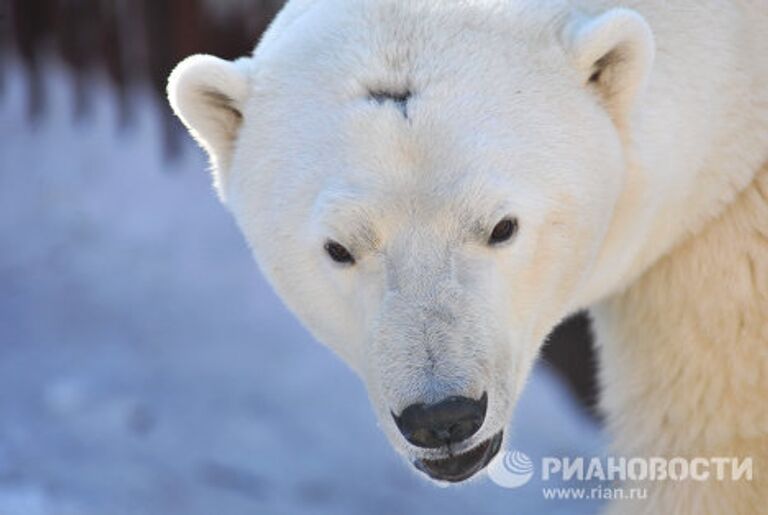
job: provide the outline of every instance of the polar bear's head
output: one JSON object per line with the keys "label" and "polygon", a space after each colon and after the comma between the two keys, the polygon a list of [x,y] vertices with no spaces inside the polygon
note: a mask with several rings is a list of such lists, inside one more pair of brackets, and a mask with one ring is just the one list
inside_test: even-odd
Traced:
{"label": "polar bear's head", "polygon": [[251,57],[232,62],[196,55],[182,62],[170,77],[169,91],[172,107],[211,156],[217,190],[239,223],[261,267],[282,298],[319,340],[329,345],[363,378],[382,426],[396,448],[425,473],[438,480],[461,481],[483,468],[498,450],[513,407],[543,339],[563,317],[584,304],[601,279],[597,269],[626,181],[630,115],[648,74],[653,51],[650,31],[641,17],[628,9],[592,14],[563,11],[558,7],[511,8],[511,2],[307,0],[290,2]]}

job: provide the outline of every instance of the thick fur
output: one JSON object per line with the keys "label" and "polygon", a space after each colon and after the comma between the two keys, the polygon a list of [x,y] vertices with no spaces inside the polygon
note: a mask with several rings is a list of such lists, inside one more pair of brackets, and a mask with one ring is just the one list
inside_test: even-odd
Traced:
{"label": "thick fur", "polygon": [[601,349],[604,392],[602,400],[617,451],[627,456],[752,457],[754,461],[754,482],[710,481],[663,482],[647,485],[649,500],[617,506],[614,513],[726,513],[749,514],[764,513],[768,495],[768,267],[768,165],[723,213],[697,236],[680,245],[639,278],[628,290],[601,303],[592,311]]}
{"label": "thick fur", "polygon": [[[489,396],[488,414],[480,432],[452,452],[471,448],[504,428],[543,339],[564,315],[592,305],[601,346],[606,407],[620,454],[747,454],[755,456],[758,477],[766,464],[766,327],[765,173],[757,174],[768,158],[768,6],[761,0],[597,1],[461,0],[289,0],[251,57],[229,63],[204,55],[183,62],[168,83],[173,108],[211,156],[217,189],[237,220],[266,276],[300,319],[362,376],[385,433],[407,459],[444,456],[444,451],[415,449],[400,435],[390,415],[415,402],[435,402],[449,395]],[[647,513],[719,513],[725,505],[753,513],[768,494],[762,478],[747,484],[713,486],[666,484],[652,490]],[[506,215],[518,218],[520,229],[513,241],[498,247],[488,246],[488,234]],[[322,249],[329,238],[344,244],[356,258],[355,266],[338,266]]]}

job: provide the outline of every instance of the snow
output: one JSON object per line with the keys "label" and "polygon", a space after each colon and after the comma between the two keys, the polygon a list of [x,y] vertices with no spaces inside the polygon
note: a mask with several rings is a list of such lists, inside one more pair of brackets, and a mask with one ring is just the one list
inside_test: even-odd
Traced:
{"label": "snow", "polygon": [[[73,120],[71,79],[57,64],[47,67],[48,112],[37,124],[27,121],[24,74],[11,62],[0,102],[0,515],[38,515],[402,513],[476,514],[493,513],[594,513],[599,506],[592,501],[564,502],[544,500],[536,481],[516,490],[505,490],[482,478],[460,487],[440,488],[426,481],[396,455],[378,427],[361,382],[327,349],[313,341],[281,304],[258,271],[232,221],[213,194],[202,154],[187,138],[180,159],[164,160],[159,118],[167,109],[139,91],[135,126],[120,130],[112,93],[96,78],[90,96],[95,105],[85,119]],[[557,378],[543,367],[536,370],[515,413],[511,445],[529,455],[595,455],[604,448],[601,433],[577,408]]]}

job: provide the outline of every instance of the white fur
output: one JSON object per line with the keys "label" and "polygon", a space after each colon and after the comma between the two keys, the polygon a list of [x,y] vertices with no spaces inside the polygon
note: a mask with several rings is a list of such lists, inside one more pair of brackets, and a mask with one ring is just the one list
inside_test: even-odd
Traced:
{"label": "white fur", "polygon": [[669,482],[631,486],[648,488],[647,502],[619,504],[613,508],[615,514],[700,513],[764,514],[768,495],[768,411],[765,407],[768,396],[768,206],[768,165],[721,215],[694,238],[687,240],[660,260],[625,292],[600,303],[592,312],[601,347],[603,400],[616,451],[628,456],[753,457],[755,472],[754,482],[706,481]]}
{"label": "white fur", "polygon": [[[764,412],[768,310],[722,295],[742,246],[749,247],[752,275],[739,285],[739,296],[764,295],[768,252],[757,252],[762,226],[738,231],[767,205],[755,177],[768,155],[768,8],[761,0],[631,1],[618,6],[613,1],[453,0],[290,0],[251,57],[232,66],[209,57],[191,57],[170,77],[171,105],[210,153],[220,194],[233,212],[266,276],[302,321],[362,376],[385,432],[399,451],[410,458],[441,455],[408,445],[389,416],[414,402],[434,402],[448,395],[490,396],[485,426],[461,448],[470,448],[504,427],[544,337],[566,314],[596,304],[597,332],[602,343],[606,401],[621,450],[635,453],[733,451],[764,452],[768,435]],[[651,513],[715,513],[691,494],[671,487],[654,498]],[[495,223],[508,214],[519,218],[520,232],[510,244],[491,249],[486,240]],[[358,262],[352,267],[338,267],[322,250],[329,237],[349,247]],[[717,397],[707,413],[722,409],[739,421],[724,425],[694,409],[713,390]],[[399,93],[412,92],[405,117],[400,106],[370,99],[371,93]],[[696,438],[690,425],[667,423],[676,416],[689,418],[700,434],[711,430],[717,439]],[[723,494],[757,499],[756,483]],[[731,318],[742,314],[745,330],[733,333]],[[694,329],[702,317],[712,322],[705,333]],[[717,341],[719,360],[711,361],[710,342]],[[727,237],[730,254],[721,251],[718,236]],[[225,109],[208,98],[232,99]],[[680,375],[683,362],[698,372]],[[738,385],[738,392],[711,384]],[[704,281],[713,291],[696,289]],[[714,366],[730,358],[733,366]]]}

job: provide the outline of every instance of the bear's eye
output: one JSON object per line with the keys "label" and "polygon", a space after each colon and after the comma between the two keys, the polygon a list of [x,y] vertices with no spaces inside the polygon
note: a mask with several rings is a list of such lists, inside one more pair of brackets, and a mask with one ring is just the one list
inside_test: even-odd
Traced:
{"label": "bear's eye", "polygon": [[324,249],[334,262],[345,264],[354,264],[355,260],[351,253],[342,245],[337,242],[329,239],[324,245]]}
{"label": "bear's eye", "polygon": [[505,242],[509,240],[517,233],[518,223],[515,218],[507,217],[499,222],[494,228],[489,238],[488,244],[493,245],[497,245]]}

